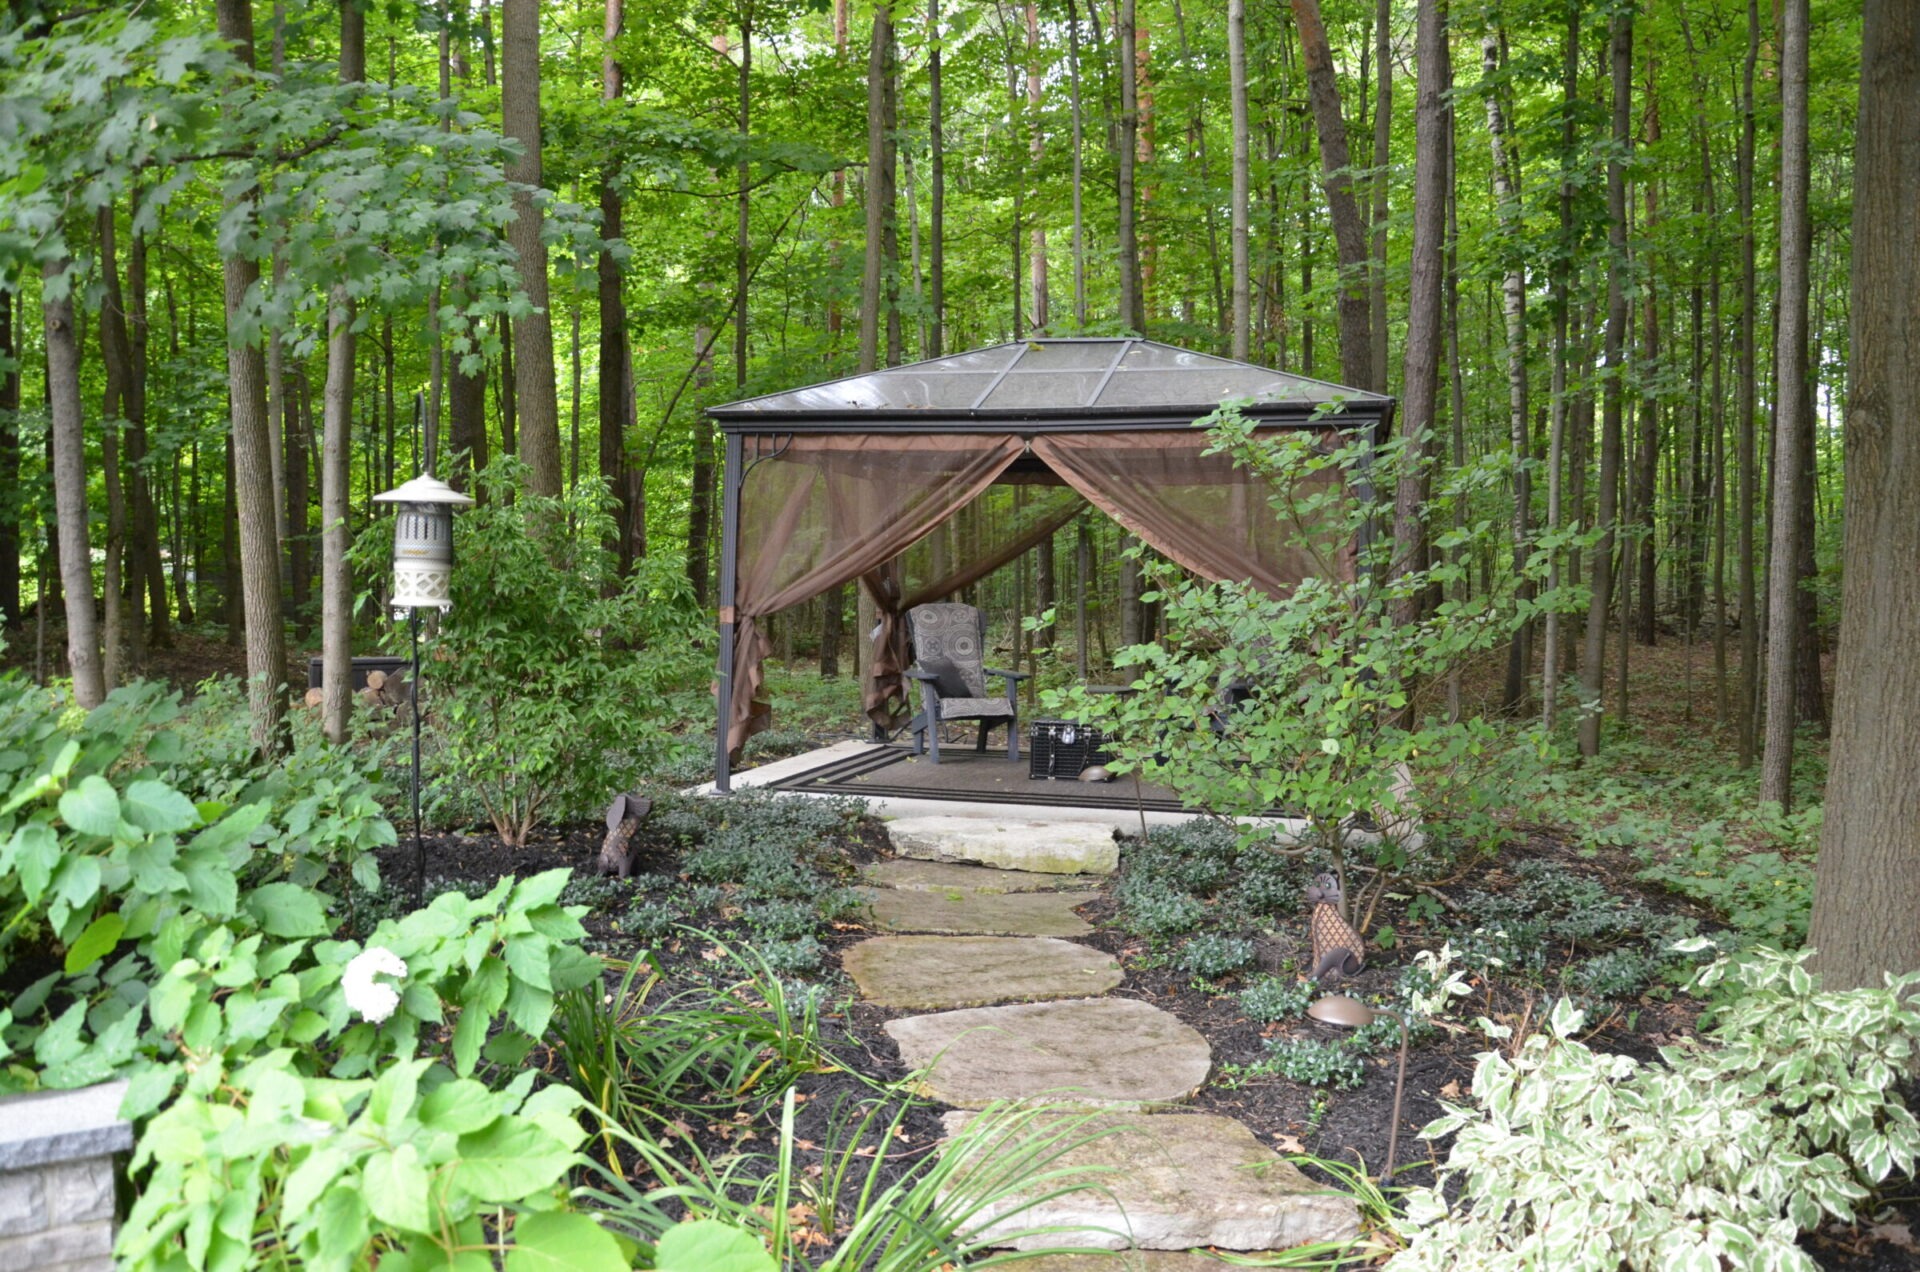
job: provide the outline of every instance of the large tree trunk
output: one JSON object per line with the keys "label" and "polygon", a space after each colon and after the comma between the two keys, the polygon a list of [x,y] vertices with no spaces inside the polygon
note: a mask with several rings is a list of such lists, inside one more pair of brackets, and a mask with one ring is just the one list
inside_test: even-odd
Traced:
{"label": "large tree trunk", "polygon": [[[558,403],[551,323],[546,249],[540,237],[542,215],[527,189],[513,193],[515,213],[507,234],[517,258],[520,283],[534,311],[513,321],[519,458],[527,465],[530,491],[557,497],[562,489]],[[502,0],[502,118],[504,134],[522,145],[522,154],[507,165],[507,179],[532,188],[542,184],[540,90],[540,5],[537,0]]]}
{"label": "large tree trunk", "polygon": [[90,709],[101,704],[106,694],[94,606],[91,555],[88,533],[87,479],[79,371],[80,354],[68,277],[69,261],[53,260],[43,267],[42,299],[47,357],[47,389],[51,418],[50,437],[61,571],[66,613],[69,669],[78,705]]}
{"label": "large tree trunk", "polygon": [[1808,0],[1783,0],[1781,67],[1782,110],[1778,311],[1775,357],[1775,416],[1768,610],[1765,737],[1759,798],[1786,806],[1790,803],[1795,714],[1795,657],[1799,639],[1799,574],[1802,526],[1797,497],[1810,429],[1802,419],[1812,403],[1806,389],[1810,238],[1808,120]]}
{"label": "large tree trunk", "polygon": [[1310,100],[1320,147],[1324,184],[1342,276],[1338,308],[1338,326],[1343,382],[1351,387],[1367,387],[1372,378],[1368,277],[1369,253],[1366,228],[1353,189],[1347,133],[1329,45],[1318,0],[1290,0],[1300,37]]}
{"label": "large tree trunk", "polygon": [[[928,38],[930,46],[928,58],[930,175],[929,218],[928,341],[924,357],[937,358],[943,355],[945,334],[945,161],[942,63],[939,0],[928,0]],[[1077,188],[1073,194],[1077,206],[1079,195]]]}
{"label": "large tree trunk", "polygon": [[1619,476],[1622,456],[1622,353],[1628,306],[1622,276],[1627,265],[1625,164],[1631,147],[1632,16],[1627,11],[1612,18],[1611,44],[1613,152],[1608,163],[1609,242],[1607,316],[1603,346],[1604,378],[1597,524],[1602,536],[1594,553],[1580,673],[1583,714],[1579,723],[1578,744],[1581,755],[1598,755],[1600,744],[1606,626],[1613,587]]}
{"label": "large tree trunk", "polygon": [[[1413,238],[1409,283],[1408,326],[1404,349],[1402,422],[1408,464],[1400,474],[1395,497],[1395,565],[1400,571],[1420,568],[1426,554],[1422,508],[1425,491],[1424,459],[1430,453],[1437,414],[1438,365],[1441,357],[1449,142],[1446,99],[1450,73],[1444,0],[1419,0],[1415,52],[1418,74],[1415,105],[1416,151]],[[1399,603],[1395,619],[1408,624],[1419,620],[1420,598],[1412,595]]]}
{"label": "large tree trunk", "polygon": [[[262,350],[241,338],[247,294],[259,278],[258,266],[236,249],[223,260],[228,349],[228,384],[232,416],[233,476],[245,628],[251,736],[261,755],[280,754],[286,750],[286,661],[271,443],[266,398],[266,367]],[[216,0],[219,36],[236,47],[235,52],[243,67],[253,66],[253,28],[250,0]],[[251,209],[230,204],[227,212],[250,216]]]}
{"label": "large tree trunk", "polygon": [[1850,399],[1845,431],[1844,564],[1833,739],[1809,941],[1829,989],[1880,985],[1882,973],[1905,973],[1920,965],[1920,845],[1912,830],[1920,821],[1920,784],[1912,779],[1912,757],[1920,751],[1920,577],[1912,567],[1920,557],[1920,363],[1912,355],[1913,333],[1920,332],[1920,254],[1915,251],[1913,211],[1920,203],[1920,11],[1906,0],[1866,0],[1853,178]]}

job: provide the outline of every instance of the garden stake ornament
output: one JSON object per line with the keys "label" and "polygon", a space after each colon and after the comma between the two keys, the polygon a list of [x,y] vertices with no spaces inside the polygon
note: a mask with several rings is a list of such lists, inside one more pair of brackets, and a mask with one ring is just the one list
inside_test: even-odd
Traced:
{"label": "garden stake ornament", "polygon": [[596,865],[596,876],[616,875],[622,879],[628,879],[631,869],[631,842],[642,820],[651,813],[652,800],[631,793],[624,793],[615,797],[607,811],[605,819],[608,832],[604,839]]}
{"label": "garden stake ornament", "polygon": [[[1310,907],[1309,934],[1312,947],[1312,969],[1309,978],[1317,984],[1333,984],[1344,976],[1354,976],[1364,968],[1364,941],[1341,915],[1342,890],[1335,875],[1323,873],[1304,892]],[[1358,1029],[1385,1015],[1400,1024],[1400,1048],[1386,1162],[1379,1179],[1383,1184],[1392,1177],[1396,1158],[1409,1044],[1408,1026],[1403,1014],[1386,1009],[1372,1008],[1345,994],[1325,994],[1309,1006],[1306,1014],[1314,1020],[1343,1029]]]}
{"label": "garden stake ornament", "polygon": [[424,902],[426,863],[421,827],[420,792],[421,718],[419,708],[419,610],[432,607],[443,613],[451,611],[452,539],[452,512],[457,508],[472,506],[475,501],[425,472],[395,489],[374,496],[372,501],[399,504],[394,535],[393,609],[408,611],[412,663],[409,691],[413,730],[412,761],[412,803],[416,871],[415,904]]}

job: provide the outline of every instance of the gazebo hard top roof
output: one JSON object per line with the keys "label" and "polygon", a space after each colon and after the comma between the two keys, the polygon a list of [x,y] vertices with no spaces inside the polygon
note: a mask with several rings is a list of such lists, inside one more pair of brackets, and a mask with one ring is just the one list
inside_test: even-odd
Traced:
{"label": "gazebo hard top roof", "polygon": [[1369,417],[1384,416],[1392,398],[1140,338],[1079,338],[1019,340],[942,358],[893,367],[711,408],[709,414],[728,432],[760,432],[778,420],[780,430],[826,425],[838,431],[861,428],[860,421],[916,420],[921,427],[950,427],[972,421],[990,425],[1026,418],[1062,422],[1070,418],[1144,426],[1192,422],[1225,402],[1241,401],[1251,415],[1304,415],[1332,403],[1344,412]]}

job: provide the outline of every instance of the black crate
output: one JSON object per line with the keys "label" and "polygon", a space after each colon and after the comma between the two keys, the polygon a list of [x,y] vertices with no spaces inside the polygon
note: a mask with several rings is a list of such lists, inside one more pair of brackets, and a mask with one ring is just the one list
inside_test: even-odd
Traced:
{"label": "black crate", "polygon": [[1099,730],[1074,722],[1059,720],[1034,720],[1028,725],[1030,780],[1076,779],[1085,768],[1111,763],[1111,755],[1105,748],[1105,738]]}

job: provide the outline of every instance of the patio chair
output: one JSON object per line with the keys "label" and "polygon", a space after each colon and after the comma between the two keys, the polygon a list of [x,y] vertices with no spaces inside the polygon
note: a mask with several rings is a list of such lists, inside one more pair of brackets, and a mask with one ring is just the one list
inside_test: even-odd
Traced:
{"label": "patio chair", "polygon": [[[966,604],[942,603],[917,606],[907,614],[915,661],[905,674],[920,685],[921,710],[909,723],[916,755],[930,751],[933,764],[940,763],[939,725],[950,721],[971,720],[980,722],[976,751],[984,754],[990,728],[1005,723],[1008,732],[1007,753],[1010,760],[1019,760],[1019,738],[1016,695],[1019,681],[1029,678],[1026,674],[984,667],[985,619],[982,610]],[[1005,685],[1004,697],[987,696],[986,676],[1002,677]]]}

